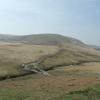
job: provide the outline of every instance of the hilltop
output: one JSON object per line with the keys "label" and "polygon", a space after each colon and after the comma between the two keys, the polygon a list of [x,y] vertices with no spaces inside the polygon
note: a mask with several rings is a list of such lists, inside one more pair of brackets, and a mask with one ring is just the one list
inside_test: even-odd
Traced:
{"label": "hilltop", "polygon": [[21,36],[7,35],[0,35],[0,41],[7,42],[16,42],[27,43],[37,45],[61,45],[70,43],[73,44],[83,46],[85,46],[85,44],[79,40],[65,36],[57,34],[39,34],[37,35],[27,35]]}

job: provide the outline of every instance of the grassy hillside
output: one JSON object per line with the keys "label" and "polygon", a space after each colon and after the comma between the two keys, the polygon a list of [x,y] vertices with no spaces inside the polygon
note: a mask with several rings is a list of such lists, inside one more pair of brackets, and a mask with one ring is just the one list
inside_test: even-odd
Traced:
{"label": "grassy hillside", "polygon": [[33,45],[17,43],[2,43],[4,42],[0,43],[0,76],[5,76],[5,75],[7,76],[20,73],[21,69],[20,66],[21,64],[35,61],[35,60],[44,55],[46,55],[54,53],[59,49],[55,46],[47,46],[37,45]]}
{"label": "grassy hillside", "polygon": [[[41,60],[40,63],[39,67],[43,69],[49,69],[61,66],[68,65],[79,64],[85,62],[96,61],[100,61],[100,52],[88,47],[88,46],[83,43],[80,41],[72,38],[66,37],[60,35],[54,34],[42,34],[40,35],[36,35],[18,36],[10,36],[2,35],[3,38],[6,37],[5,40],[8,41],[8,40],[11,42],[13,41],[13,43],[6,42],[3,42],[2,37],[1,40],[2,41],[0,44],[0,74],[1,76],[8,75],[17,74],[22,73],[23,70],[21,69],[20,65],[24,63],[30,63],[35,61],[36,60]],[[37,45],[32,45],[34,44],[39,44]],[[55,46],[50,46],[53,45]],[[23,42],[25,43],[22,43]]]}
{"label": "grassy hillside", "polygon": [[6,35],[3,34],[0,34],[0,41],[7,41],[5,42],[11,41],[18,37],[19,36],[9,35],[4,34]]}
{"label": "grassy hillside", "polygon": [[70,44],[68,43],[76,45],[85,46],[85,44],[80,41],[76,39],[64,36],[56,34],[39,34],[37,35],[32,35],[18,36],[4,35],[0,35],[0,41],[5,41],[14,42],[18,42],[29,43],[37,45],[37,44],[40,45],[60,45],[60,46],[64,44]]}
{"label": "grassy hillside", "polygon": [[[99,100],[100,98],[100,90],[99,92],[100,86],[100,67],[99,69],[100,63],[100,51],[96,51],[95,49],[89,47],[83,43],[78,40],[71,38],[66,37],[59,35],[54,34],[56,35],[49,34],[45,35],[44,34],[42,35],[18,36],[11,37],[8,36],[7,38],[3,39],[4,37],[0,39],[3,42],[0,42],[0,78],[1,80],[3,76],[4,77],[8,78],[12,76],[21,75],[28,72],[28,71],[23,70],[23,69],[20,65],[24,63],[33,63],[36,61],[40,61],[39,65],[37,66],[44,70],[51,69],[55,69],[53,70],[48,70],[49,76],[46,76],[39,74],[28,75],[23,77],[13,78],[8,80],[0,81],[0,100]],[[82,65],[78,65],[85,62],[99,62],[97,63],[91,63]],[[98,86],[93,84],[97,84],[98,82]],[[32,45],[34,44],[39,44],[37,45]]]}
{"label": "grassy hillside", "polygon": [[53,55],[43,57],[45,58],[40,58],[42,59],[40,65],[40,67],[44,68],[42,69],[47,69],[54,68],[59,66],[70,65],[75,65],[87,62],[96,62],[98,61],[99,63],[100,59],[100,52],[96,51],[92,49],[86,48],[76,47],[78,48],[74,47],[67,47],[69,48],[64,48],[60,50],[56,53]]}

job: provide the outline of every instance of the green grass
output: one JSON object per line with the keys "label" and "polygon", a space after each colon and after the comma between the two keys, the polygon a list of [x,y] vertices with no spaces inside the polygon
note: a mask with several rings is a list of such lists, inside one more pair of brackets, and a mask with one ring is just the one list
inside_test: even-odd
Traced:
{"label": "green grass", "polygon": [[60,90],[62,89],[58,90],[54,90],[52,89],[48,91],[42,90],[43,91],[39,91],[33,90],[35,91],[31,90],[33,91],[25,91],[24,89],[20,89],[14,88],[16,89],[5,88],[1,88],[0,91],[0,100],[52,100],[50,99],[55,100],[100,100],[100,84],[96,85],[93,85],[84,89],[76,90],[77,91],[72,91],[68,93],[65,91]]}
{"label": "green grass", "polygon": [[[23,77],[21,77],[16,79],[1,81],[0,84],[0,100],[99,100],[100,99],[99,94],[100,96],[100,84],[96,85],[93,85],[89,86],[88,82],[86,85],[80,85],[80,82],[79,84],[80,80],[78,80],[83,78],[84,81],[86,81],[83,75],[81,76],[79,73],[78,77],[81,77],[77,79],[77,75],[75,78],[75,74],[78,74],[78,72],[69,71],[69,74],[68,71],[64,71],[59,69],[60,70],[49,71],[50,74],[54,76],[52,76],[46,77],[39,74],[31,75]],[[79,88],[77,88],[77,85],[79,85]],[[74,81],[78,81],[77,83],[76,85],[76,82]],[[94,98],[95,96],[95,99]]]}
{"label": "green grass", "polygon": [[21,91],[16,89],[15,90],[9,89],[0,89],[0,100],[29,100],[26,98],[30,98],[28,97],[32,96],[32,93],[26,92],[22,90]]}
{"label": "green grass", "polygon": [[96,87],[96,85],[92,87],[91,87],[81,90],[69,92],[69,93],[65,95],[60,97],[58,100],[67,100],[65,99],[70,100],[100,100],[100,84],[98,85]]}

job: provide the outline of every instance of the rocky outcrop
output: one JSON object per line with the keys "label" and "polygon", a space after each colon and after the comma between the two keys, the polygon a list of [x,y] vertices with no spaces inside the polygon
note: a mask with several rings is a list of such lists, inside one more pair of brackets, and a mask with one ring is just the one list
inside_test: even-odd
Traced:
{"label": "rocky outcrop", "polygon": [[49,75],[47,72],[42,69],[40,69],[38,62],[34,62],[32,63],[27,64],[23,64],[20,66],[24,69],[23,70],[32,72],[42,74],[47,76],[48,75]]}

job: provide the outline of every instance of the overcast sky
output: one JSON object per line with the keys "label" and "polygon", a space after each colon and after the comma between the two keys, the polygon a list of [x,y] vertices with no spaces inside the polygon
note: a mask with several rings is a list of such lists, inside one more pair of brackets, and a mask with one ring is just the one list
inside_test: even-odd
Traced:
{"label": "overcast sky", "polygon": [[86,42],[90,44],[94,44],[99,45],[100,41],[100,0],[0,0],[0,33],[5,34],[19,34],[17,35],[26,34],[47,33],[60,33],[65,35],[74,37]]}

